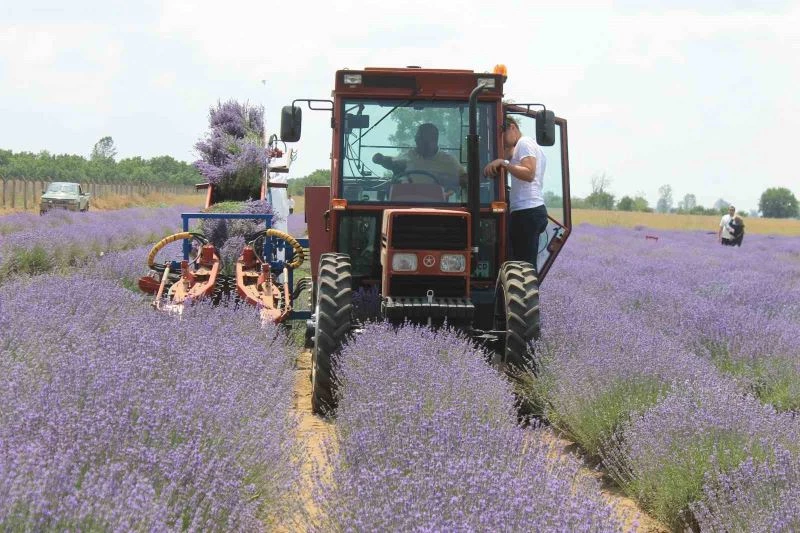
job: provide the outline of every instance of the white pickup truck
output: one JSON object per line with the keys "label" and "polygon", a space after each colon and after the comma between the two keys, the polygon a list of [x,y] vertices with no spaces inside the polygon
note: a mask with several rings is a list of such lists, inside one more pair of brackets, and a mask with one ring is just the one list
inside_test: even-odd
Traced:
{"label": "white pickup truck", "polygon": [[49,184],[47,188],[41,197],[40,206],[40,215],[52,209],[65,209],[73,211],[88,211],[89,207],[89,193],[84,193],[79,183],[61,182],[54,182]]}

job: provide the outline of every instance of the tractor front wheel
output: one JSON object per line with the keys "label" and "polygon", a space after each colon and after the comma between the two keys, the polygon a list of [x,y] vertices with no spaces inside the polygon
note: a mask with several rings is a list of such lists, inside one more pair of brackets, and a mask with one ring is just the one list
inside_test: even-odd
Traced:
{"label": "tractor front wheel", "polygon": [[351,262],[348,255],[335,253],[326,253],[321,256],[316,291],[314,346],[312,354],[312,409],[314,413],[328,415],[336,408],[335,385],[332,361],[332,357],[340,348],[351,327],[352,291]]}
{"label": "tractor front wheel", "polygon": [[540,327],[539,285],[535,269],[529,262],[506,262],[501,267],[496,286],[494,320],[494,329],[505,332],[504,338],[499,344],[499,355],[502,362],[508,366],[520,369],[529,368],[535,371],[534,362],[528,347],[529,343],[539,338]]}

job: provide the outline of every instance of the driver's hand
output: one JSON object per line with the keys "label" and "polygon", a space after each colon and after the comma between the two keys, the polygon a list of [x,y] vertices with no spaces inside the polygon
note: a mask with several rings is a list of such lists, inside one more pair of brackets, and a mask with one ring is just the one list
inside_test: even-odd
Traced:
{"label": "driver's hand", "polygon": [[499,174],[500,168],[502,168],[503,163],[504,159],[495,159],[489,163],[485,166],[483,171],[484,175],[492,177],[497,177]]}

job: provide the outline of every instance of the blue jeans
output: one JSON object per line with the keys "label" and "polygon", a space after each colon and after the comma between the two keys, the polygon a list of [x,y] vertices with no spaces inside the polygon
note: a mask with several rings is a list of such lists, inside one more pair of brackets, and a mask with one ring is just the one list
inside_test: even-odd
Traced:
{"label": "blue jeans", "polygon": [[511,212],[510,221],[510,233],[511,255],[512,260],[529,262],[538,272],[537,259],[540,234],[546,230],[548,220],[546,207],[542,205],[537,207],[519,210]]}

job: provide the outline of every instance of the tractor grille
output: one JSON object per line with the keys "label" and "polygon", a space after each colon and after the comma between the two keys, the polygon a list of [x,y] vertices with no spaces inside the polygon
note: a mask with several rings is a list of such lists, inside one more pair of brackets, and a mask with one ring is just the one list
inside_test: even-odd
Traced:
{"label": "tractor grille", "polygon": [[396,297],[425,297],[428,290],[434,290],[434,297],[462,297],[466,295],[466,277],[442,276],[403,276],[393,275],[389,281],[389,295]]}
{"label": "tractor grille", "polygon": [[467,248],[467,217],[459,216],[413,215],[395,215],[392,221],[392,241],[391,246],[396,249],[449,250],[463,250]]}

